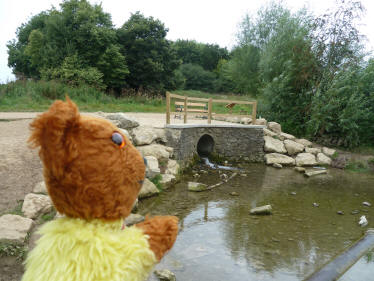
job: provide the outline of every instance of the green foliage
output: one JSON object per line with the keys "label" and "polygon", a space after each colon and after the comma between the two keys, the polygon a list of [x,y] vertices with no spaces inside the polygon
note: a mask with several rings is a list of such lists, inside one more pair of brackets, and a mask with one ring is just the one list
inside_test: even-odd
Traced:
{"label": "green foliage", "polygon": [[164,187],[163,188],[163,184],[160,181],[162,180],[162,176],[163,175],[159,174],[157,175],[150,180],[160,191],[162,191]]}
{"label": "green foliage", "polygon": [[363,162],[359,161],[351,161],[346,165],[345,169],[354,172],[358,172],[362,173],[369,172],[369,168],[367,164]]}
{"label": "green foliage", "polygon": [[140,12],[131,15],[130,19],[117,31],[118,40],[121,45],[122,54],[126,56],[129,70],[130,72],[126,80],[129,87],[133,88],[137,90],[142,89],[151,90],[157,92],[162,92],[166,89],[171,89],[175,87],[173,84],[174,71],[178,67],[179,62],[171,45],[170,41],[166,40],[167,29],[162,22],[151,17],[144,17]]}
{"label": "green foliage", "polygon": [[27,254],[27,250],[26,246],[13,243],[5,242],[0,242],[0,257],[8,256],[12,256],[17,258],[17,260],[22,261],[26,258]]}
{"label": "green foliage", "polygon": [[216,78],[215,74],[209,71],[204,70],[200,65],[188,64],[184,64],[179,67],[179,70],[185,79],[184,88],[184,89],[191,90],[195,90],[212,91],[214,88],[214,82]]}

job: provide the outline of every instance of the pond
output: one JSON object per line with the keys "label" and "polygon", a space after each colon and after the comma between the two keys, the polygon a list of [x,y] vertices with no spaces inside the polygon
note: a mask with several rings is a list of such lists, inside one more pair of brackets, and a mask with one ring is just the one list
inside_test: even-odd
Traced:
{"label": "pond", "polygon": [[[229,177],[234,171],[207,170],[204,166],[196,167],[192,173],[184,176],[179,184],[156,197],[143,200],[138,208],[141,214],[162,215],[173,214],[180,218],[180,232],[173,248],[155,268],[160,269],[169,269],[175,273],[178,281],[189,280],[302,280],[361,237],[369,227],[374,227],[374,206],[370,207],[361,204],[366,201],[374,204],[374,174],[362,174],[333,169],[328,169],[328,174],[308,178],[290,168],[277,169],[258,164],[246,165],[243,171],[226,183],[209,191],[195,193],[187,191],[187,181],[196,181],[210,185],[220,182],[224,172]],[[362,258],[359,270],[353,271],[354,281],[365,280],[359,278],[360,273],[363,277],[372,272],[374,261]],[[271,203],[274,213],[269,216],[249,216],[249,210],[254,207]],[[357,224],[361,215],[366,215],[369,225],[363,228]],[[153,276],[148,280],[157,280]],[[198,172],[199,178],[193,177]],[[346,280],[351,280],[348,273]]]}

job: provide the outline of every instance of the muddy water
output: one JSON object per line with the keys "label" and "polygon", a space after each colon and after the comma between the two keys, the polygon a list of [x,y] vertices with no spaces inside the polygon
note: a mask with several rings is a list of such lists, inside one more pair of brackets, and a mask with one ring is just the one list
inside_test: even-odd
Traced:
{"label": "muddy water", "polygon": [[[210,170],[206,173],[196,169],[200,176],[197,180],[189,174],[175,187],[166,191],[156,198],[147,199],[140,204],[140,214],[174,214],[180,218],[180,232],[174,247],[156,268],[161,269],[167,268],[175,273],[178,281],[191,280],[301,280],[313,272],[345,248],[360,238],[366,229],[374,226],[374,174],[361,174],[332,169],[328,169],[328,174],[307,178],[292,169],[277,169],[260,165],[249,165],[244,168],[245,177],[239,174],[229,182],[210,191],[197,193],[187,191],[187,181],[197,181],[211,185],[220,181],[220,173],[216,170]],[[249,216],[250,208],[271,203],[274,213],[270,216]],[[359,275],[366,276],[373,270],[372,262],[364,263],[354,274],[354,280],[359,281]],[[369,222],[368,227],[362,228],[357,224],[361,215],[365,215]],[[372,207],[362,206],[364,201],[371,202]],[[223,171],[228,176],[233,172]],[[345,215],[336,214],[341,210]],[[229,195],[235,191],[237,196]],[[318,203],[317,208],[312,203]]]}

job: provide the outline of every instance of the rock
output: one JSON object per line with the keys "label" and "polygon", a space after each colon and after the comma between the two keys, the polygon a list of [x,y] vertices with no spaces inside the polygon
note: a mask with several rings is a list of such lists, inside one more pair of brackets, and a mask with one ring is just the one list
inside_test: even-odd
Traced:
{"label": "rock", "polygon": [[336,151],[336,150],[325,147],[322,148],[322,153],[323,153],[328,156],[330,157],[334,155]]}
{"label": "rock", "polygon": [[170,174],[162,174],[162,179],[161,177],[160,183],[163,184],[164,188],[167,189],[173,182],[174,180],[175,182],[176,177],[174,175]]}
{"label": "rock", "polygon": [[327,170],[309,170],[311,171],[306,171],[305,174],[308,178],[309,177],[322,174],[327,174]]}
{"label": "rock", "polygon": [[164,146],[159,144],[149,144],[151,145],[138,146],[137,148],[139,151],[143,156],[144,157],[149,156],[153,156],[157,158],[158,160],[163,159],[167,159],[169,158],[171,153],[166,149],[168,148]]}
{"label": "rock", "polygon": [[368,222],[365,216],[361,216],[358,224],[362,227],[365,227],[368,223]]}
{"label": "rock", "polygon": [[294,141],[298,143],[302,144],[306,147],[310,147],[312,146],[312,142],[309,141],[305,139],[295,139]]}
{"label": "rock", "polygon": [[49,196],[38,194],[37,194],[30,193],[25,196],[22,208],[22,211],[27,218],[34,219],[38,217],[39,215],[47,213],[51,211],[53,207],[52,208],[52,203]]}
{"label": "rock", "polygon": [[321,149],[319,148],[314,148],[306,147],[305,150],[306,153],[310,153],[316,155],[319,153],[321,153]]}
{"label": "rock", "polygon": [[297,193],[296,192],[292,192],[289,194],[293,195],[297,195]]}
{"label": "rock", "polygon": [[337,211],[337,214],[340,215],[344,215],[344,212],[342,211]]}
{"label": "rock", "polygon": [[240,195],[236,192],[230,192],[229,194],[232,196],[238,196]]}
{"label": "rock", "polygon": [[319,204],[317,203],[313,203],[314,208],[315,207],[319,207]]}
{"label": "rock", "polygon": [[194,176],[193,177],[197,179],[198,178],[201,176],[197,173],[196,173],[192,175]]}
{"label": "rock", "polygon": [[331,166],[334,168],[344,169],[350,160],[350,156],[346,155],[338,155],[337,157],[332,160]]}
{"label": "rock", "polygon": [[264,148],[265,151],[268,152],[286,153],[287,151],[282,141],[276,139],[268,136],[264,136],[265,143]]}
{"label": "rock", "polygon": [[139,123],[135,120],[126,116],[124,113],[118,113],[114,114],[111,114],[106,116],[107,119],[115,121],[114,123],[118,128],[127,129],[135,128],[139,126]]}
{"label": "rock", "polygon": [[33,227],[34,223],[32,219],[22,217],[18,215],[7,214],[0,217],[0,242],[23,243],[28,233]]}
{"label": "rock", "polygon": [[152,178],[159,174],[160,174],[160,170],[158,161],[156,157],[152,156],[146,156],[143,158],[145,158],[147,163],[146,168],[146,177],[151,179]]}
{"label": "rock", "polygon": [[118,128],[120,129],[120,133],[121,131],[132,143],[133,141],[132,137],[128,131],[129,130]]}
{"label": "rock", "polygon": [[305,168],[301,167],[295,167],[294,170],[298,171],[297,172],[303,173],[307,170]]}
{"label": "rock", "polygon": [[176,160],[169,159],[167,164],[165,173],[173,175],[177,175],[179,171],[180,166],[179,165]]}
{"label": "rock", "polygon": [[301,144],[291,140],[288,139],[284,141],[284,145],[286,149],[288,154],[291,155],[295,155],[303,151],[305,147]]}
{"label": "rock", "polygon": [[155,128],[148,126],[140,126],[132,130],[132,134],[134,142],[134,144],[138,146],[143,145],[148,145],[156,141],[163,142],[161,143],[166,143],[167,139],[166,138],[165,130],[161,128]]}
{"label": "rock", "polygon": [[266,164],[271,165],[275,163],[281,164],[284,165],[295,165],[295,159],[292,159],[294,158],[282,154],[276,153],[268,153],[270,154],[266,154],[265,157]]}
{"label": "rock", "polygon": [[358,209],[351,211],[351,214],[354,215],[361,213],[360,212],[360,210],[356,210]]}
{"label": "rock", "polygon": [[188,182],[188,190],[191,191],[198,192],[207,190],[207,185],[205,184],[200,183],[196,182]]}
{"label": "rock", "polygon": [[365,202],[362,203],[363,206],[371,207],[371,203],[365,201]]}
{"label": "rock", "polygon": [[130,226],[138,223],[144,221],[144,216],[143,216],[139,214],[135,214],[131,213],[124,221],[124,223],[126,226]]}
{"label": "rock", "polygon": [[241,118],[241,123],[245,125],[251,124],[252,122],[252,118],[248,117],[243,117],[245,118]]}
{"label": "rock", "polygon": [[56,212],[56,214],[54,218],[55,219],[57,219],[65,217],[66,216],[58,212]]}
{"label": "rock", "polygon": [[272,213],[272,209],[271,205],[265,205],[263,206],[257,207],[250,210],[250,214],[253,215],[270,215]]}
{"label": "rock", "polygon": [[260,118],[255,120],[255,125],[260,125],[267,126],[267,120],[263,118]]}
{"label": "rock", "polygon": [[46,186],[44,181],[37,183],[34,187],[32,191],[34,193],[41,193],[46,194],[48,193],[47,190]]}
{"label": "rock", "polygon": [[296,139],[295,136],[282,132],[279,134],[279,138],[282,140],[288,139],[289,140],[294,140]]}
{"label": "rock", "polygon": [[156,195],[160,192],[158,189],[149,179],[145,178],[141,189],[138,196],[140,199],[150,197]]}
{"label": "rock", "polygon": [[318,153],[317,156],[317,163],[320,165],[331,165],[332,160],[324,154],[322,153]]}
{"label": "rock", "polygon": [[164,281],[176,281],[176,278],[174,273],[166,269],[162,269],[164,270],[155,270],[154,273],[159,279],[159,280]]}
{"label": "rock", "polygon": [[273,137],[277,136],[277,134],[265,128],[263,128],[264,136],[268,136]]}
{"label": "rock", "polygon": [[268,129],[269,129],[274,132],[278,134],[280,134],[282,132],[281,129],[281,125],[279,123],[275,122],[269,122],[267,125]]}
{"label": "rock", "polygon": [[317,163],[316,159],[314,155],[310,153],[301,153],[297,155],[295,159],[296,163],[296,166],[312,166],[317,164]]}
{"label": "rock", "polygon": [[280,169],[284,167],[282,165],[278,163],[274,163],[272,166],[275,168],[279,168]]}

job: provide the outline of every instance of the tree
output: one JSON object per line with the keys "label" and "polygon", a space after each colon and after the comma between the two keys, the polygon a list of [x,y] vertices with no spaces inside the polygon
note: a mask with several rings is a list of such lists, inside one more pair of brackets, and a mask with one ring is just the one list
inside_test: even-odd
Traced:
{"label": "tree", "polygon": [[171,47],[171,42],[165,39],[168,31],[164,24],[152,17],[147,18],[138,12],[131,15],[130,19],[117,31],[118,39],[121,46],[121,52],[127,59],[127,64],[130,72],[126,79],[128,86],[137,90],[141,88],[153,91],[163,91],[167,89],[173,88],[173,82],[174,72],[180,63],[177,59],[174,51]]}
{"label": "tree", "polygon": [[[100,84],[104,81],[105,85],[111,88],[119,88],[125,84],[125,77],[128,72],[125,57],[120,53],[115,31],[111,21],[111,16],[103,11],[101,5],[92,5],[86,0],[70,0],[61,2],[59,11],[53,8],[34,17],[30,21],[19,28],[17,34],[18,41],[8,43],[9,63],[15,73],[19,72],[27,77],[59,79],[65,81],[66,77],[79,77],[82,83],[100,77],[96,82]],[[66,71],[72,69],[66,65],[72,65],[72,60],[80,71],[80,75],[67,75]],[[113,67],[114,72],[108,70]],[[88,75],[87,79],[82,76]],[[27,63],[31,66],[26,67]]]}

